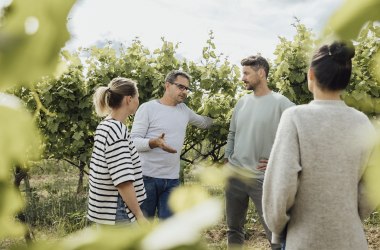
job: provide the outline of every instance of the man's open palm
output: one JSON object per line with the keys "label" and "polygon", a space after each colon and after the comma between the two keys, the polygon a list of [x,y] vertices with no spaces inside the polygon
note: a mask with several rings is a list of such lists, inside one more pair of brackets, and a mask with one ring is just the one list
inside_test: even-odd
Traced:
{"label": "man's open palm", "polygon": [[165,133],[164,134],[163,132],[161,136],[157,138],[157,146],[161,148],[165,151],[171,153],[177,153],[177,150],[168,145],[164,139]]}

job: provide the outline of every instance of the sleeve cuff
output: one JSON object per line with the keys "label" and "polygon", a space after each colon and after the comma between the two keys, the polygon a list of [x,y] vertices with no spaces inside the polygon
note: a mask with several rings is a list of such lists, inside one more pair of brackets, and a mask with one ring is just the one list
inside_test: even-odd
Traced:
{"label": "sleeve cuff", "polygon": [[281,243],[281,239],[279,235],[272,233],[271,243],[273,244],[277,244]]}
{"label": "sleeve cuff", "polygon": [[130,181],[134,182],[135,180],[133,176],[129,175],[125,176],[116,180],[113,181],[113,183],[115,187],[122,183]]}
{"label": "sleeve cuff", "polygon": [[149,140],[151,139],[143,138],[135,138],[134,140],[134,144],[137,150],[138,151],[140,152],[152,150],[151,149],[149,145]]}
{"label": "sleeve cuff", "polygon": [[276,234],[272,232],[272,236],[271,241],[272,244],[279,244],[283,242],[284,242],[285,239],[285,235],[281,234]]}

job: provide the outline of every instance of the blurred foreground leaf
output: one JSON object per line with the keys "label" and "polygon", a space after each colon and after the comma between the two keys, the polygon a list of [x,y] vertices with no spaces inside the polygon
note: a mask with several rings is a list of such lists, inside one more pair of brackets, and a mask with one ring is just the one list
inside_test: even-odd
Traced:
{"label": "blurred foreground leaf", "polygon": [[222,202],[217,199],[209,199],[175,215],[157,224],[148,224],[141,226],[135,224],[123,226],[95,226],[83,230],[54,243],[50,243],[41,241],[29,246],[23,246],[15,249],[22,250],[46,250],[50,249],[59,250],[101,250],[138,249],[155,250],[178,249],[190,249],[205,250],[208,248],[201,244],[200,238],[202,230],[217,223],[220,219],[222,214]]}
{"label": "blurred foreground leaf", "polygon": [[337,12],[333,14],[328,23],[326,31],[328,34],[331,30],[340,38],[346,40],[352,39],[356,38],[356,37],[363,26],[367,21],[373,21],[380,20],[380,0],[346,0],[343,5],[343,6],[339,8]]}
{"label": "blurred foreground leaf", "polygon": [[374,63],[374,64],[372,72],[373,72],[378,82],[380,82],[380,50],[378,51],[377,52],[375,56]]}
{"label": "blurred foreground leaf", "polygon": [[170,194],[169,203],[170,208],[175,212],[175,213],[184,211],[210,198],[208,194],[205,189],[198,185],[193,185],[195,186],[182,186],[177,188]]}
{"label": "blurred foreground leaf", "polygon": [[370,200],[375,206],[379,206],[380,204],[380,142],[379,137],[378,135],[377,142],[370,158],[367,170],[365,173],[364,177],[367,184],[368,192]]}
{"label": "blurred foreground leaf", "polygon": [[55,69],[58,62],[59,52],[66,42],[70,37],[66,25],[66,18],[75,0],[35,0],[31,1],[25,0],[13,0],[0,25],[0,90],[5,88],[23,83],[31,84],[42,76],[52,73]]}
{"label": "blurred foreground leaf", "polygon": [[[183,249],[208,249],[198,244],[201,231],[215,224],[220,220],[222,213],[222,203],[219,199],[212,198],[199,203],[196,205],[184,211],[177,213],[168,219],[162,222],[148,235],[144,238],[141,245],[142,249],[147,250]],[[191,190],[195,192],[195,189]]]}
{"label": "blurred foreground leaf", "polygon": [[15,163],[25,167],[28,160],[37,158],[40,154],[40,137],[35,126],[31,115],[25,110],[18,106],[17,101],[14,97],[3,94],[0,94],[0,154],[0,227],[0,239],[9,236],[18,235],[23,232],[21,224],[15,223],[15,213],[22,208],[22,203],[21,198],[14,188],[11,181],[11,169]]}
{"label": "blurred foreground leaf", "polygon": [[101,250],[105,249],[109,250],[132,249],[139,249],[139,243],[144,235],[145,235],[150,228],[148,227],[140,227],[136,224],[126,226],[99,226],[95,225],[91,228],[87,228],[60,240],[60,241],[52,243],[41,241],[35,243],[35,244],[28,246],[15,248],[19,250],[46,250],[50,249],[59,250]]}
{"label": "blurred foreground leaf", "polygon": [[226,168],[222,165],[213,163],[203,162],[202,163],[195,166],[196,168],[194,172],[194,173],[203,185],[212,186],[218,186],[223,188],[225,186],[227,178],[229,177],[230,173],[229,173],[227,168]]}
{"label": "blurred foreground leaf", "polygon": [[0,121],[1,119],[0,128],[0,158],[2,159],[0,162],[0,180],[8,180],[10,172],[8,168],[14,164],[24,165],[28,160],[38,158],[40,155],[40,137],[37,129],[34,124],[32,117],[25,109],[15,109],[0,105]]}
{"label": "blurred foreground leaf", "polygon": [[[16,236],[24,234],[24,229],[23,225],[19,223],[15,223],[14,219],[15,215],[15,212],[21,210],[23,203],[21,199],[20,195],[12,185],[3,180],[0,180],[0,228],[1,228],[0,233],[0,240],[8,236]],[[1,163],[0,168],[5,168]]]}

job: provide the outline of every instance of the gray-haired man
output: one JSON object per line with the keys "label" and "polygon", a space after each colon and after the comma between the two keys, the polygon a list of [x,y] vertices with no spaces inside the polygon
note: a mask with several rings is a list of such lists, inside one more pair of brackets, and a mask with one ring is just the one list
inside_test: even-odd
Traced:
{"label": "gray-haired man", "polygon": [[186,98],[189,90],[190,76],[185,72],[176,70],[169,73],[165,80],[165,92],[162,98],[142,104],[136,113],[131,133],[131,136],[139,153],[142,164],[143,178],[147,194],[147,198],[142,205],[143,214],[148,217],[154,217],[157,211],[158,217],[163,220],[172,214],[168,206],[168,199],[172,190],[179,185],[180,159],[180,154],[184,141],[187,125],[191,124],[201,128],[208,128],[212,123],[212,119],[208,117],[198,115],[186,106],[183,102]]}

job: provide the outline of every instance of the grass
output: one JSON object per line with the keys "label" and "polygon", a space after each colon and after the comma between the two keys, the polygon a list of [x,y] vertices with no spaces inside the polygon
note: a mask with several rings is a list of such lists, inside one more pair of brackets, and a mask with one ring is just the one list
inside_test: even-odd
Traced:
{"label": "grass", "polygon": [[[30,172],[30,192],[26,192],[24,182],[20,188],[26,200],[26,204],[25,213],[27,222],[33,233],[35,240],[57,240],[87,226],[87,220],[85,217],[87,206],[87,187],[83,194],[76,194],[77,184],[77,180],[79,171],[67,163],[54,161],[49,160],[38,163]],[[252,203],[250,203],[245,227],[247,244],[247,249],[267,249],[269,246],[265,238],[264,230],[258,220],[258,216]],[[224,218],[220,223],[205,231],[202,236],[207,245],[211,249],[226,249],[227,229]],[[380,249],[380,213],[375,211],[365,223],[365,226],[369,244],[374,249]],[[18,238],[6,239],[0,242],[0,249],[7,249],[20,245],[26,245],[22,236]],[[204,186],[212,196],[224,197],[224,192],[221,187],[209,186]],[[189,184],[196,182],[188,172],[185,175],[185,183]],[[86,187],[88,181],[86,177],[84,181]]]}

